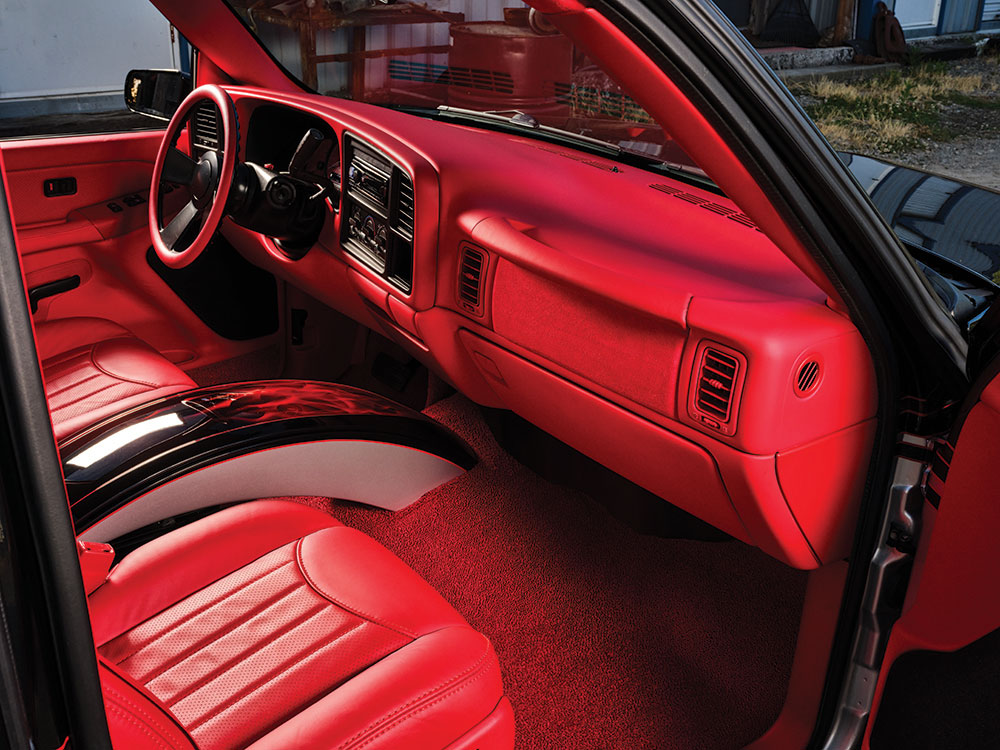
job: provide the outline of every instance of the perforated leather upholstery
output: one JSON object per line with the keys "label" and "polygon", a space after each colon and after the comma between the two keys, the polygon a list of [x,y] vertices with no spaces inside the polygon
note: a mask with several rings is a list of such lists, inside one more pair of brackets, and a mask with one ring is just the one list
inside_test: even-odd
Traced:
{"label": "perforated leather upholstery", "polygon": [[[513,724],[492,645],[407,566],[374,541],[317,510],[284,501],[257,501],[228,509],[153,541],[126,557],[89,599],[102,670],[109,721],[116,748],[146,747],[274,750],[290,748],[512,748]],[[134,744],[144,732],[156,737],[146,745]]]}
{"label": "perforated leather upholstery", "polygon": [[97,318],[68,318],[35,325],[36,339],[50,410],[57,441],[106,417],[150,400],[195,387],[194,382],[179,368],[122,327],[110,321]]}

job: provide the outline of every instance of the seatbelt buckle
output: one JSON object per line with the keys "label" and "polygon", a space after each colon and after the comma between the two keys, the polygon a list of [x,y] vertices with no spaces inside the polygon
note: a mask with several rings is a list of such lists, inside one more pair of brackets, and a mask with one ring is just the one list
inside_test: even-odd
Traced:
{"label": "seatbelt buckle", "polygon": [[77,548],[82,576],[86,594],[89,595],[106,581],[109,572],[114,561],[115,553],[113,547],[109,544],[77,540]]}

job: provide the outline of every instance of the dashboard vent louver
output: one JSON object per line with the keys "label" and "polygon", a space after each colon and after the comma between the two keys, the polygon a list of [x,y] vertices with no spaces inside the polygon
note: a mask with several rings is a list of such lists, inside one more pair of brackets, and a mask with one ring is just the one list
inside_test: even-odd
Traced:
{"label": "dashboard vent louver", "polygon": [[486,266],[486,257],[483,252],[465,244],[462,249],[459,275],[458,294],[460,303],[464,309],[477,315],[481,315],[483,274]]}
{"label": "dashboard vent louver", "polygon": [[398,211],[397,218],[400,230],[407,234],[412,238],[414,230],[414,191],[412,181],[405,173],[400,175],[398,186],[398,194],[397,205]]}
{"label": "dashboard vent louver", "polygon": [[734,357],[712,348],[706,348],[703,353],[697,384],[697,392],[695,402],[698,410],[722,423],[729,422],[732,413],[734,385],[739,368],[739,361]]}
{"label": "dashboard vent louver", "polygon": [[817,384],[819,380],[820,370],[820,364],[815,360],[807,360],[799,369],[796,380],[796,393],[803,396],[809,393]]}
{"label": "dashboard vent louver", "polygon": [[204,149],[216,150],[219,146],[219,129],[216,106],[211,101],[206,101],[196,107],[193,114],[191,125],[194,145]]}
{"label": "dashboard vent louver", "polygon": [[654,183],[649,186],[654,189],[729,219],[749,228],[761,231],[753,221],[746,214],[719,204],[669,185]]}

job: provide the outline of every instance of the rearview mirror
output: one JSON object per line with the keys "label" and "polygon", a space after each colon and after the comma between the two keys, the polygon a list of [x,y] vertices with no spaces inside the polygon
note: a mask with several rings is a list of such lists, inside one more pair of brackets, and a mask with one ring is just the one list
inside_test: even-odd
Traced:
{"label": "rearview mirror", "polygon": [[192,81],[190,75],[174,70],[131,70],[126,77],[124,92],[125,105],[131,110],[137,113],[164,120],[169,120],[182,102],[192,89]]}

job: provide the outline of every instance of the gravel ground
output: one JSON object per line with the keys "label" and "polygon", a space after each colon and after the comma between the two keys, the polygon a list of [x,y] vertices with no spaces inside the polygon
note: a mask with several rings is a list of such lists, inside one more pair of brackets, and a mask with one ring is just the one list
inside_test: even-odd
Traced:
{"label": "gravel ground", "polygon": [[[1000,108],[974,107],[951,103],[942,104],[941,123],[947,138],[939,141],[924,141],[921,148],[904,153],[884,154],[873,148],[861,151],[870,155],[1000,191]],[[992,55],[987,57],[959,59],[946,63],[950,74],[961,76],[978,75],[982,77],[982,87],[976,94],[1000,105],[1000,57]]]}
{"label": "gravel ground", "polygon": [[[954,135],[953,141],[929,145],[927,150],[906,155],[905,161],[914,166],[1000,191],[1000,109],[983,109],[947,104],[942,118]],[[955,75],[981,75],[983,79],[982,95],[1000,104],[1000,58],[993,56],[952,61],[949,66]]]}

